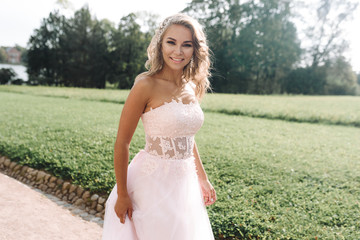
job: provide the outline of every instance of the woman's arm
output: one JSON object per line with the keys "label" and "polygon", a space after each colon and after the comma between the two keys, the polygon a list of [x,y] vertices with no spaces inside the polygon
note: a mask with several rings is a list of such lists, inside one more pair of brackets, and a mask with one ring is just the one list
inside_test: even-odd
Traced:
{"label": "woman's arm", "polygon": [[126,212],[131,219],[132,212],[132,207],[128,196],[127,187],[127,170],[129,158],[129,148],[131,140],[137,126],[139,119],[145,108],[149,98],[149,94],[151,90],[149,81],[144,78],[135,83],[130,92],[124,105],[120,118],[116,141],[114,147],[114,165],[117,187],[118,200],[120,199],[115,206],[115,210],[122,223],[124,224]]}
{"label": "woman's arm", "polygon": [[122,111],[120,119],[119,124],[116,141],[114,147],[114,164],[117,186],[117,191],[118,195],[127,194],[127,190],[126,186],[127,180],[127,169],[129,158],[129,148],[131,140],[137,126],[139,120],[147,104],[149,97],[150,87],[151,87],[149,82],[146,78],[142,78],[137,81],[132,88],[127,98]]}
{"label": "woman's arm", "polygon": [[197,146],[195,141],[194,140],[194,144],[193,153],[194,153],[195,161],[198,177],[200,181],[207,181],[208,179],[207,175],[204,168],[201,160],[199,154]]}
{"label": "woman's arm", "polygon": [[194,146],[193,151],[195,159],[195,163],[198,177],[201,188],[203,194],[205,205],[210,205],[214,203],[215,203],[216,199],[217,199],[215,190],[211,184],[208,178],[202,163],[197,147],[195,140],[194,142]]}

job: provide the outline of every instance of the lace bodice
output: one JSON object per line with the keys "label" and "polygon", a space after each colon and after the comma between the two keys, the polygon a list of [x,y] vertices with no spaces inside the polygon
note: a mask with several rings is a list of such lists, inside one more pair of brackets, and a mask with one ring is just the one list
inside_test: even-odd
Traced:
{"label": "lace bodice", "polygon": [[192,102],[188,104],[185,104],[180,101],[179,102],[173,99],[171,102],[166,102],[161,106],[151,110],[142,114],[141,118],[145,129],[146,140],[145,151],[155,156],[170,159],[181,159],[190,157],[193,153],[194,141],[194,135],[199,130],[203,123],[204,119],[204,115],[198,102]]}

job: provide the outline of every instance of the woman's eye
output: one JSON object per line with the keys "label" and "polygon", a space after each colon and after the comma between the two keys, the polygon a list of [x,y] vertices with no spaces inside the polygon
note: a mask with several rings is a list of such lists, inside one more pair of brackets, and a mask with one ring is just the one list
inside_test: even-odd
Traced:
{"label": "woman's eye", "polygon": [[183,46],[188,47],[192,47],[192,45],[190,44],[186,44]]}
{"label": "woman's eye", "polygon": [[172,45],[175,45],[175,42],[171,41],[168,41],[166,42]]}

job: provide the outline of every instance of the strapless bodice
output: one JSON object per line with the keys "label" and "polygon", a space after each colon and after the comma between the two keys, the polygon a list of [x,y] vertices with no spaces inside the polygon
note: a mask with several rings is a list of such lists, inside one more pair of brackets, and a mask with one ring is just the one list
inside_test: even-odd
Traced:
{"label": "strapless bodice", "polygon": [[185,104],[180,101],[179,102],[173,99],[171,102],[166,102],[160,106],[147,112],[143,113],[141,117],[145,131],[146,139],[145,151],[153,155],[163,158],[181,159],[190,157],[193,153],[192,152],[194,144],[194,136],[201,127],[204,120],[204,115],[198,102],[192,102],[188,104]]}

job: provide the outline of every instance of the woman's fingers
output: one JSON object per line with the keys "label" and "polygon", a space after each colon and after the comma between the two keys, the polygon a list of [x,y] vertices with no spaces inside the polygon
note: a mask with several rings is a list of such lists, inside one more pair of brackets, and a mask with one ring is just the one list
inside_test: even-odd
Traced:
{"label": "woman's fingers", "polygon": [[130,219],[131,221],[132,219],[133,209],[131,208],[129,208],[127,212]]}
{"label": "woman's fingers", "polygon": [[133,209],[131,208],[130,208],[123,214],[121,214],[119,218],[120,218],[120,221],[123,225],[125,222],[126,216],[126,212],[130,220],[132,220]]}
{"label": "woman's fingers", "polygon": [[123,224],[125,223],[126,215],[127,213],[131,221],[132,217],[132,215],[133,211],[131,199],[130,200],[129,196],[124,196],[126,197],[118,197],[118,198],[115,204],[114,209],[121,223]]}
{"label": "woman's fingers", "polygon": [[212,198],[214,203],[217,199],[216,193],[215,189],[212,189],[211,194],[211,200]]}
{"label": "woman's fingers", "polygon": [[126,211],[125,213],[118,213],[115,208],[116,215],[117,215],[120,220],[120,221],[123,225],[125,222]]}
{"label": "woman's fingers", "polygon": [[127,215],[123,214],[120,216],[120,221],[123,225],[125,222],[125,216]]}
{"label": "woman's fingers", "polygon": [[205,205],[210,205],[214,203],[215,203],[215,202],[217,199],[215,189],[211,189],[211,190],[205,193],[204,195],[204,199]]}
{"label": "woman's fingers", "polygon": [[128,212],[126,212],[122,214],[117,214],[119,218],[121,223],[124,224],[125,222],[126,217],[126,213],[128,214],[130,220],[132,220],[133,209],[131,208],[130,208],[126,211]]}

